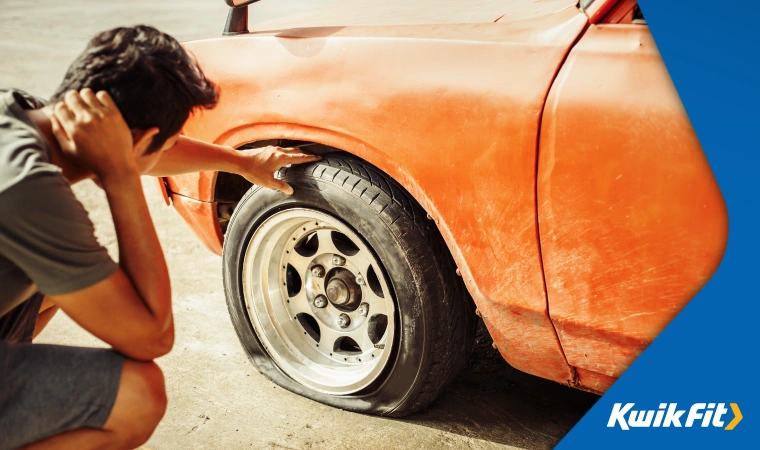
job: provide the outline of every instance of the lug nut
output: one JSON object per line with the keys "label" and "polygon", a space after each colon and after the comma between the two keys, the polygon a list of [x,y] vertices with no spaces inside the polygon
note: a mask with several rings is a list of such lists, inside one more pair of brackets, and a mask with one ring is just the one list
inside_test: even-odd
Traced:
{"label": "lug nut", "polygon": [[356,283],[359,285],[364,285],[365,281],[363,277],[360,274],[356,276]]}
{"label": "lug nut", "polygon": [[319,265],[316,265],[312,267],[311,272],[314,277],[320,278],[324,277],[325,273],[325,270],[323,266]]}
{"label": "lug nut", "polygon": [[328,302],[327,298],[323,295],[318,295],[314,300],[314,305],[318,308],[325,308]]}
{"label": "lug nut", "polygon": [[338,266],[342,266],[344,265],[346,261],[345,258],[342,257],[338,255],[334,255],[332,259],[332,261],[333,265]]}
{"label": "lug nut", "polygon": [[338,325],[342,328],[346,328],[350,325],[351,321],[350,317],[347,314],[343,313],[339,316],[338,321]]}
{"label": "lug nut", "polygon": [[369,304],[365,302],[364,302],[362,303],[361,303],[358,309],[359,314],[366,317],[368,315],[369,309]]}

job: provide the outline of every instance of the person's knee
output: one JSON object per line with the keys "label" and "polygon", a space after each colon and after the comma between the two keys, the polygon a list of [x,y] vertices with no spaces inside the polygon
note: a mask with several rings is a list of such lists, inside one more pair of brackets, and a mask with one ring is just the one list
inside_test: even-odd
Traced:
{"label": "person's knee", "polygon": [[146,419],[150,419],[149,422],[154,424],[153,428],[155,428],[163,417],[166,410],[167,400],[164,377],[162,372],[158,365],[153,362],[142,362],[141,365],[141,384],[138,388],[142,390],[141,396],[144,401],[145,408],[144,412]]}
{"label": "person's knee", "polygon": [[126,447],[136,447],[147,441],[150,437],[165,413],[167,401],[163,375],[159,367],[153,362],[139,362],[125,359],[118,393],[112,412],[104,428],[115,433]]}

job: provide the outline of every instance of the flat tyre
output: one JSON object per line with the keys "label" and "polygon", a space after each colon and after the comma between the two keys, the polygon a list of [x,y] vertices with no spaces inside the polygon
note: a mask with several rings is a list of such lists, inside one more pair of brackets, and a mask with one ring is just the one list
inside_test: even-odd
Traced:
{"label": "flat tyre", "polygon": [[471,352],[475,325],[474,308],[445,244],[425,212],[398,184],[370,165],[346,154],[329,154],[319,162],[285,168],[277,175],[292,185],[296,193],[290,196],[254,185],[239,203],[227,228],[223,253],[225,290],[231,319],[243,346],[256,369],[283,388],[326,404],[351,411],[396,416],[411,414],[431,404],[466,364]]}

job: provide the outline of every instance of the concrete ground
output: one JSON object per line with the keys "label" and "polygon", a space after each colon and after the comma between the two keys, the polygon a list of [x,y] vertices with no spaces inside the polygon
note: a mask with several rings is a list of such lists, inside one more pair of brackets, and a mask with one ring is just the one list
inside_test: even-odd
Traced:
{"label": "concrete ground", "polygon": [[[221,259],[202,247],[176,213],[162,203],[152,179],[144,179],[146,194],[170,268],[173,285],[177,337],[174,350],[159,362],[165,373],[170,402],[165,418],[145,447],[152,449],[241,449],[245,448],[334,449],[406,448],[414,449],[461,448],[465,449],[552,448],[594,403],[597,397],[527,375],[510,368],[491,348],[487,336],[481,340],[471,366],[437,402],[424,412],[400,420],[355,414],[328,407],[283,390],[258,373],[242,351],[227,314],[222,285]],[[95,32],[121,25],[151,24],[183,40],[219,35],[228,11],[221,0],[141,0],[119,1],[74,0],[64,2],[49,0],[0,0],[0,87],[16,87],[46,98],[53,92],[69,64]],[[93,183],[86,182],[74,188],[95,222],[99,239],[116,255],[116,241],[105,196]],[[40,342],[88,346],[104,345],[60,313],[40,337]],[[265,0],[251,8],[252,21],[331,1]]]}

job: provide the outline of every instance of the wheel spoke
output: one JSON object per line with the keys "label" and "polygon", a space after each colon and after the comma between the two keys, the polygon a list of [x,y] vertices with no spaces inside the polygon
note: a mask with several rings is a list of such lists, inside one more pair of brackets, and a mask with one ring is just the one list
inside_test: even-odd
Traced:
{"label": "wheel spoke", "polygon": [[359,251],[358,253],[352,256],[347,257],[347,260],[353,265],[360,270],[362,276],[366,279],[367,275],[372,264],[367,256],[364,251]]}
{"label": "wheel spoke", "polygon": [[303,280],[303,278],[309,269],[309,265],[311,261],[311,258],[301,256],[296,252],[294,250],[290,250],[290,252],[287,256],[287,263],[291,265],[296,271]]}
{"label": "wheel spoke", "polygon": [[300,293],[295,296],[290,298],[288,304],[287,302],[288,309],[294,317],[300,313],[305,313],[311,315],[313,314],[309,301],[303,289]]}
{"label": "wheel spoke", "polygon": [[[358,268],[365,282],[365,291],[369,291],[374,303],[378,301],[385,303],[384,298],[377,296],[370,285],[370,269],[375,275],[376,278],[378,274],[378,270],[373,265],[369,256],[364,252],[359,252],[358,254],[347,258],[353,266]],[[380,283],[380,288],[385,297],[389,298],[390,294],[387,290],[382,287]]]}
{"label": "wheel spoke", "polygon": [[369,338],[368,333],[368,327],[369,321],[367,320],[358,328],[351,333],[351,338],[354,339],[359,346],[362,352],[366,352],[371,351],[374,345]]}
{"label": "wheel spoke", "polygon": [[370,321],[367,320],[358,328],[351,333],[350,337],[356,341],[363,353],[371,352],[376,349],[382,349],[387,339],[388,333],[387,328],[377,343],[375,343],[370,339],[369,330]]}
{"label": "wheel spoke", "polygon": [[330,328],[324,324],[320,323],[320,338],[319,342],[320,346],[324,347],[327,351],[331,352],[332,351],[336,341],[341,337],[345,335]]}
{"label": "wheel spoke", "polygon": [[323,229],[316,232],[319,242],[318,253],[321,254],[328,253],[337,254],[341,254],[334,244],[332,238],[332,230],[328,229]]}
{"label": "wheel spoke", "polygon": [[369,308],[368,317],[378,314],[380,314],[388,316],[389,314],[387,306],[386,299],[379,297],[370,289],[363,290],[363,296],[369,294],[366,300],[369,304]]}

